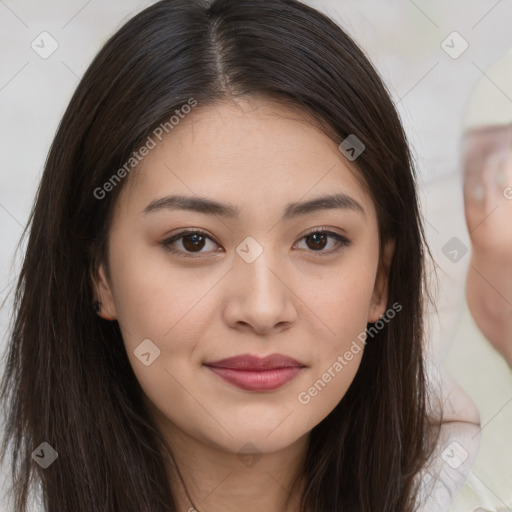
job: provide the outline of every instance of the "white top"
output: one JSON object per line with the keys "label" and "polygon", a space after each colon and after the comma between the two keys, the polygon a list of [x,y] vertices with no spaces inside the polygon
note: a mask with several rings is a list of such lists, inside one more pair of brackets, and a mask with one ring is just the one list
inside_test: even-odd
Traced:
{"label": "white top", "polygon": [[[421,484],[419,498],[420,507],[418,512],[446,512],[466,481],[479,449],[481,428],[478,410],[466,393],[454,382],[436,361],[430,359],[427,363],[427,369],[431,391],[441,394],[443,402],[443,421],[437,446],[428,464],[420,474]],[[434,410],[434,414],[438,417],[439,411]],[[435,402],[431,402],[431,407],[435,407]]]}

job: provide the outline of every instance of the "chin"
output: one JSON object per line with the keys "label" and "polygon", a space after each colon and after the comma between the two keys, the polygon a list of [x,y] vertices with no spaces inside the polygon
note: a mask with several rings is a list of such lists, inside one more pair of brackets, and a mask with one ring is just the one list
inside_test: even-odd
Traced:
{"label": "chin", "polygon": [[204,437],[203,441],[213,446],[222,451],[238,454],[256,453],[257,454],[273,453],[287,448],[308,433],[303,431],[290,433],[291,432],[283,432],[277,433],[277,430],[262,428],[256,428],[252,425],[245,428],[241,428],[237,430],[228,429],[232,437],[227,434],[221,438]]}

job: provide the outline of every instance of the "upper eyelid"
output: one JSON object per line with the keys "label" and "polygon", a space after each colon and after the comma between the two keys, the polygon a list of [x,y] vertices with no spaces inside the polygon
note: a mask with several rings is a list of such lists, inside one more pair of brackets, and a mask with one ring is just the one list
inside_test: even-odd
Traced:
{"label": "upper eyelid", "polygon": [[[176,233],[168,237],[163,241],[167,241],[174,238],[178,239],[183,236],[194,234],[200,234],[205,236],[209,238],[217,243],[214,237],[209,234],[209,233],[198,228],[194,229],[185,229],[184,231]],[[300,236],[299,240],[300,239],[316,232],[326,232],[334,234],[344,238],[349,239],[345,234],[334,231],[335,228],[327,227],[320,226],[320,227],[311,228],[310,230]]]}

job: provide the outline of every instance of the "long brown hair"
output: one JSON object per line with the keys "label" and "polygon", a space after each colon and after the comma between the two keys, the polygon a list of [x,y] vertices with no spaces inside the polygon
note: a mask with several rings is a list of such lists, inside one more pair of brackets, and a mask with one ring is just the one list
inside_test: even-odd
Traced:
{"label": "long brown hair", "polygon": [[[34,476],[40,484],[46,511],[159,512],[176,510],[166,470],[166,444],[144,407],[141,388],[127,358],[118,323],[102,320],[94,313],[92,279],[101,261],[106,262],[108,234],[113,207],[127,177],[100,200],[95,193],[127,161],[159,124],[194,97],[200,106],[253,93],[293,103],[314,116],[337,144],[352,134],[365,144],[365,149],[355,162],[361,182],[373,199],[377,210],[381,251],[387,239],[397,241],[389,275],[389,304],[400,303],[402,311],[368,341],[357,375],[345,396],[328,416],[312,430],[303,475],[307,483],[302,497],[301,512],[408,512],[415,509],[416,476],[431,452],[434,439],[427,415],[427,390],[423,356],[423,300],[425,241],[417,200],[414,167],[405,134],[389,93],[371,63],[351,38],[328,17],[296,0],[214,0],[211,4],[189,0],[161,0],[135,16],[107,41],[79,83],[54,138],[27,227],[28,243],[14,298],[14,318],[0,395],[8,413],[1,454],[11,453],[15,512],[24,512]],[[30,454],[44,441],[60,454],[47,470],[36,465]]]}

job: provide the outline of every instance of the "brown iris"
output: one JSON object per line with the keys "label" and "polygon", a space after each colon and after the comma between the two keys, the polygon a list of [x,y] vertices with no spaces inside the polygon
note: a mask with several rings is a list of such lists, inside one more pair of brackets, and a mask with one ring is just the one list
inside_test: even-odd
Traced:
{"label": "brown iris", "polygon": [[[311,239],[315,240],[313,246],[308,243],[308,247],[312,249],[322,249],[325,247],[325,243],[327,238],[327,235],[320,233],[312,233],[306,237],[307,240]],[[320,242],[319,239],[323,239]]]}
{"label": "brown iris", "polygon": [[187,251],[195,252],[196,249],[200,251],[204,246],[205,242],[205,236],[200,234],[190,234],[183,237],[183,245]]}

